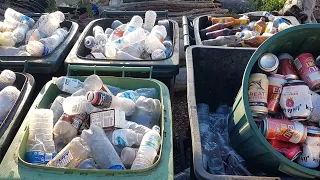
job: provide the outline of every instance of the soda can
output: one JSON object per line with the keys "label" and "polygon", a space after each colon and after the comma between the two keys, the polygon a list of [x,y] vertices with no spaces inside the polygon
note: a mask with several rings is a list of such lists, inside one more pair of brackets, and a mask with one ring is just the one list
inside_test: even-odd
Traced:
{"label": "soda can", "polygon": [[112,101],[112,97],[109,93],[102,91],[88,91],[86,95],[88,101],[94,106],[100,108],[109,108],[111,105]]}
{"label": "soda can", "polygon": [[291,80],[284,84],[281,95],[280,101],[280,105],[283,111],[283,112],[288,119],[294,121],[302,121],[307,119],[310,115],[313,109],[313,108],[310,91],[308,87],[303,81],[299,80]]}
{"label": "soda can", "polygon": [[279,111],[280,107],[279,103],[281,95],[282,88],[283,86],[286,82],[285,76],[284,75],[276,74],[272,74],[268,76],[268,83],[269,81],[268,90],[268,112],[271,113],[275,113]]}
{"label": "soda can", "polygon": [[267,105],[268,89],[268,80],[266,75],[261,73],[255,73],[250,75],[248,89],[249,104],[253,117],[258,117],[267,115],[268,111]]}
{"label": "soda can", "polygon": [[278,140],[274,140],[268,140],[269,142],[272,146],[274,148],[279,152],[289,159],[289,160],[293,161],[298,158],[298,157],[302,152],[299,144],[290,143],[288,142],[283,142]]}
{"label": "soda can", "polygon": [[320,158],[319,159],[320,153],[320,128],[316,127],[308,126],[307,129],[307,135],[306,140],[303,144],[303,151],[300,157],[299,157],[297,161],[300,165],[310,168],[316,168],[319,166],[319,162]]}
{"label": "soda can", "polygon": [[287,80],[298,80],[299,78],[298,74],[294,68],[293,61],[294,60],[292,56],[291,55],[287,53],[282,53],[284,54],[280,54],[278,57],[280,64],[280,73],[285,76]]}
{"label": "soda can", "polygon": [[285,142],[289,142],[297,144],[299,143],[303,143],[306,139],[307,135],[307,128],[304,126],[299,122],[294,122],[286,120],[275,119],[269,118],[265,118],[260,126],[261,133],[265,136],[266,139],[273,139]]}
{"label": "soda can", "polygon": [[306,83],[312,91],[319,92],[320,90],[320,72],[317,66],[316,65],[313,57],[312,54],[308,53],[304,53],[297,56],[297,57],[294,61],[295,66],[302,80],[306,82]]}
{"label": "soda can", "polygon": [[271,53],[266,53],[262,55],[262,56],[258,61],[258,66],[262,72],[269,74],[273,74],[277,73],[278,68],[279,66],[279,62],[278,57]]}

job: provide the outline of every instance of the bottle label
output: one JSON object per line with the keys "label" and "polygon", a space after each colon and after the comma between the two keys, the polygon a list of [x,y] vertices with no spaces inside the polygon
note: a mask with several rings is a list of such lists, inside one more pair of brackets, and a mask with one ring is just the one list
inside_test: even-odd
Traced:
{"label": "bottle label", "polygon": [[44,47],[42,55],[44,56],[49,54],[50,53],[50,49],[44,44],[43,43]]}
{"label": "bottle label", "polygon": [[59,120],[68,122],[69,123],[76,129],[78,130],[80,127],[82,123],[83,122],[87,119],[87,115],[86,113],[74,115],[69,115],[65,113],[64,113],[60,118]]}
{"label": "bottle label", "polygon": [[124,168],[120,165],[114,165],[110,167],[107,169],[114,170],[124,170]]}
{"label": "bottle label", "polygon": [[108,110],[97,112],[92,113],[90,114],[90,118],[91,124],[94,124],[98,126],[103,128],[104,129],[113,129],[115,126],[115,120],[116,122],[115,114],[115,110],[113,109],[108,109]]}
{"label": "bottle label", "polygon": [[30,163],[37,164],[46,164],[56,156],[56,153],[46,153],[38,151],[30,151],[26,152],[27,161]]}
{"label": "bottle label", "polygon": [[115,145],[124,146],[128,146],[128,141],[126,137],[126,134],[127,130],[125,129],[118,129],[120,130],[115,130],[113,133],[112,139],[112,143]]}
{"label": "bottle label", "polygon": [[70,150],[69,150],[63,154],[57,161],[56,167],[65,167],[74,159],[73,155],[72,155]]}
{"label": "bottle label", "polygon": [[69,78],[65,78],[64,85],[63,83],[62,91],[66,92],[70,94],[72,94],[82,88],[83,86],[82,82],[76,79]]}
{"label": "bottle label", "polygon": [[157,151],[159,150],[161,140],[160,137],[155,135],[151,135],[147,140],[145,144],[145,145],[153,148]]}
{"label": "bottle label", "polygon": [[135,29],[135,27],[133,26],[129,26],[128,31],[129,32],[133,32]]}

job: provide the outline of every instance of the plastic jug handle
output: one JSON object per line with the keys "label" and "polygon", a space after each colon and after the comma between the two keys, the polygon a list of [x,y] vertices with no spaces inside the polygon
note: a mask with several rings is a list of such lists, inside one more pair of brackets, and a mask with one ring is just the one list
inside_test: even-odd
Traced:
{"label": "plastic jug handle", "polygon": [[[76,65],[70,65],[69,63],[67,71],[67,76],[71,76],[72,72],[80,72],[81,75],[81,71],[84,72],[93,71],[94,74],[98,75],[98,72],[122,72],[122,77],[125,77],[125,73],[128,72],[140,72],[149,73],[149,78],[153,77],[152,76],[152,74],[153,66],[149,67],[129,67],[121,66],[123,67],[111,66],[99,66],[93,65],[95,66]],[[76,74],[79,75],[79,74],[80,73]]]}

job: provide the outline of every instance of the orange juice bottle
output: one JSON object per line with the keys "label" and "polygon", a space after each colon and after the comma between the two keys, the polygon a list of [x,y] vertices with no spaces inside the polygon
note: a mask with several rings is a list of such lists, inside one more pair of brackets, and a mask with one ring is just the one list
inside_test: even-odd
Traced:
{"label": "orange juice bottle", "polygon": [[208,19],[212,24],[223,23],[225,23],[230,22],[236,20],[232,17],[220,17],[218,18],[209,16]]}
{"label": "orange juice bottle", "polygon": [[264,33],[267,25],[266,26],[265,18],[263,17],[261,17],[259,21],[256,22],[253,28],[254,31],[256,31],[261,34]]}
{"label": "orange juice bottle", "polygon": [[252,37],[246,40],[243,40],[243,45],[246,45],[252,47],[258,47],[265,41],[270,37],[268,36],[255,36],[253,37]]}

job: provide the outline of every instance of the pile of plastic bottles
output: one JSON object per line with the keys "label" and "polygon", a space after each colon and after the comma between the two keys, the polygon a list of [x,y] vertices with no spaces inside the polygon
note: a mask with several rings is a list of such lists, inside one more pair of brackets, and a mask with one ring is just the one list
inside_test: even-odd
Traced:
{"label": "pile of plastic bottles", "polygon": [[49,109],[34,109],[28,115],[29,125],[28,148],[26,153],[28,162],[41,165],[60,167],[87,169],[108,169],[119,170],[130,169],[134,170],[147,168],[151,166],[157,158],[157,155],[161,145],[160,127],[158,126],[162,109],[157,90],[153,88],[143,88],[135,90],[123,90],[119,88],[103,84],[99,76],[95,75],[91,75],[83,81],[66,77],[53,78],[53,82],[59,90],[65,93],[57,96]]}
{"label": "pile of plastic bottles", "polygon": [[[282,18],[274,16],[268,12],[264,12],[265,17],[261,17],[259,21],[250,21],[249,17],[245,15],[238,19],[231,17],[216,17],[208,16],[208,22],[213,25],[201,30],[200,29],[200,33],[203,45],[216,46],[242,47],[253,47],[257,48],[266,40],[271,36],[276,33],[293,26],[289,22]],[[266,17],[270,21],[266,22]]]}
{"label": "pile of plastic bottles", "polygon": [[91,50],[91,53],[86,57],[89,58],[106,59],[129,60],[140,60],[147,59],[158,60],[168,58],[173,50],[173,44],[170,36],[167,36],[167,32],[170,32],[170,24],[169,20],[162,20],[158,21],[158,25],[155,25],[157,14],[153,11],[147,11],[145,14],[145,21],[139,16],[133,16],[130,22],[126,24],[124,24],[118,20],[116,20],[112,23],[111,27],[104,30],[101,26],[95,26],[93,29],[93,36],[87,36],[84,43],[85,47]]}
{"label": "pile of plastic bottles", "polygon": [[13,86],[13,84],[16,80],[16,76],[15,73],[9,70],[5,70],[1,72],[0,77],[0,122],[0,126],[6,118],[8,114],[12,108],[15,104],[18,98],[19,98],[20,92],[17,88]]}
{"label": "pile of plastic bottles", "polygon": [[66,29],[62,28],[59,28],[60,24],[64,21],[65,17],[63,13],[59,11],[44,15],[41,16],[37,22],[36,22],[31,18],[25,15],[10,8],[8,8],[5,12],[4,16],[5,18],[3,22],[0,22],[0,55],[7,56],[43,56],[51,53],[66,37],[68,33]]}

